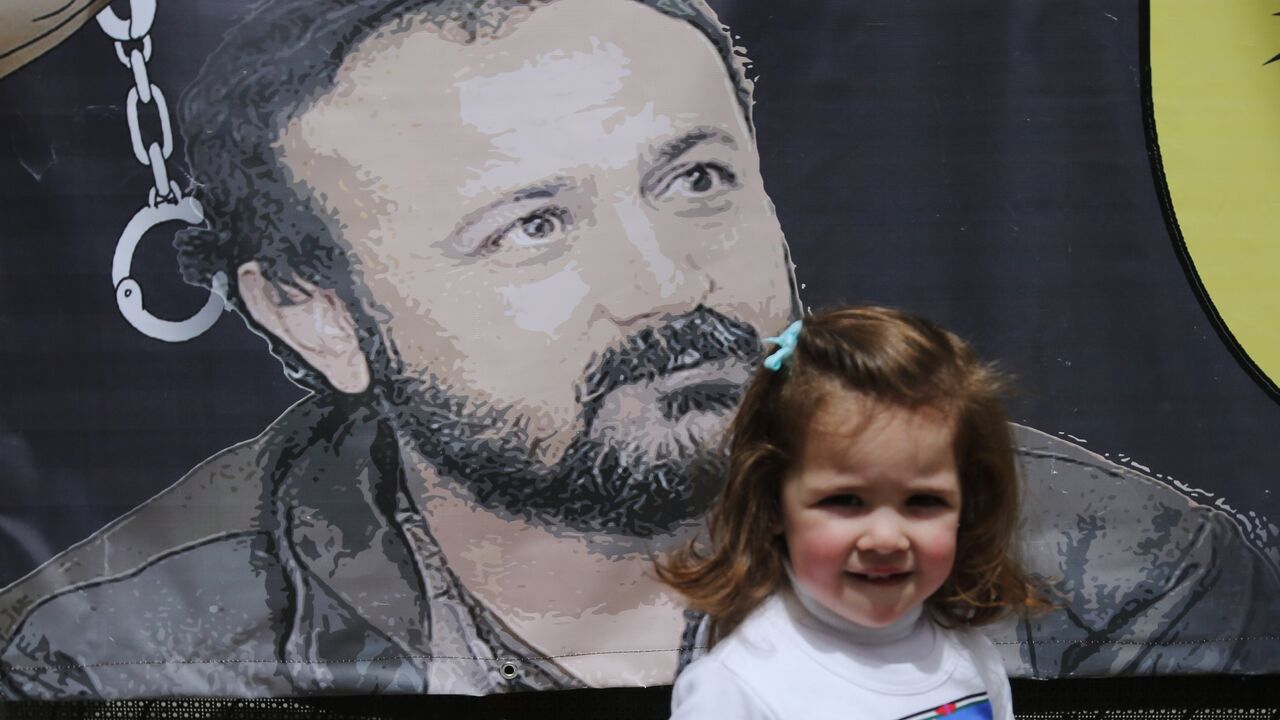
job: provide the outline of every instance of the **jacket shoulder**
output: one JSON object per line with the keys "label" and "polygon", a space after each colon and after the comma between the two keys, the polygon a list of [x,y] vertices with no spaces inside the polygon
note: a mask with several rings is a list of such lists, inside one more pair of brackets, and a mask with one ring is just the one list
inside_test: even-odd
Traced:
{"label": "jacket shoulder", "polygon": [[59,699],[74,697],[128,697],[193,694],[243,695],[266,691],[288,691],[287,678],[277,676],[275,650],[287,611],[286,581],[263,533],[230,534],[176,549],[122,575],[84,583],[43,599],[25,615],[0,658],[0,697]]}
{"label": "jacket shoulder", "polygon": [[295,429],[314,413],[307,399],[292,407],[256,437],[226,449],[203,461],[170,487],[61,553],[0,592],[0,641],[9,638],[31,609],[70,589],[128,575],[180,549],[259,530],[263,504],[269,501],[268,471],[277,449],[295,439]]}

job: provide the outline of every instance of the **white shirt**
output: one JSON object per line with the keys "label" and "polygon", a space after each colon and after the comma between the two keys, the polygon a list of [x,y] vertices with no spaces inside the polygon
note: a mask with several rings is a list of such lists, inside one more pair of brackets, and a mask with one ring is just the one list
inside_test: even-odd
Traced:
{"label": "white shirt", "polygon": [[918,720],[946,715],[947,720],[1013,719],[1007,676],[995,649],[984,635],[975,631],[941,629],[916,610],[887,628],[872,629],[854,625],[791,591],[779,591],[706,655],[693,663],[678,677],[673,691],[672,720],[718,720],[864,718],[871,720]]}

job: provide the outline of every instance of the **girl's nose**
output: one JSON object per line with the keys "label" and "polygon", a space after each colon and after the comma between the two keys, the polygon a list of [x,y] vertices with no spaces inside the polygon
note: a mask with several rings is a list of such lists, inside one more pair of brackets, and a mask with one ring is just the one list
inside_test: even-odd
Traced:
{"label": "girl's nose", "polygon": [[857,542],[857,549],[864,552],[892,553],[908,550],[909,544],[902,518],[890,509],[885,508],[875,511],[865,518],[867,523]]}

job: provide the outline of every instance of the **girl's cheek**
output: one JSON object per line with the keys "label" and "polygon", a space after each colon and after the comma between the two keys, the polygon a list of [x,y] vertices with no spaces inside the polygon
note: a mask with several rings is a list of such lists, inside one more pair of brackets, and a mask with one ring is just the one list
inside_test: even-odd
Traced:
{"label": "girl's cheek", "polygon": [[915,553],[941,558],[955,555],[957,534],[955,525],[941,525],[935,528],[931,528],[929,532],[922,536],[923,542],[917,543],[915,549]]}
{"label": "girl's cheek", "polygon": [[801,541],[805,547],[805,552],[812,560],[844,563],[851,551],[851,544],[848,534],[831,527],[809,529]]}

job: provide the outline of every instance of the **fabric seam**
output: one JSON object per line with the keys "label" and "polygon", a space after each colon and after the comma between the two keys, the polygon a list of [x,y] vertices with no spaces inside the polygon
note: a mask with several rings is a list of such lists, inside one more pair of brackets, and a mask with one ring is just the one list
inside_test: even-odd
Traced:
{"label": "fabric seam", "polygon": [[[287,659],[219,659],[197,660],[170,659],[51,665],[10,665],[1,675],[10,674],[14,671],[81,669],[100,667],[154,665],[237,664],[300,664],[311,665],[369,663],[402,660],[461,660],[502,663],[507,662],[520,662],[521,658],[488,658],[471,656],[431,655],[412,654],[369,658],[322,660]],[[1033,644],[1115,645],[1152,647],[1178,645],[1198,645],[1244,641],[1267,640],[1279,640],[1280,636],[1242,636],[1231,638],[1196,640],[1164,641],[1155,643],[1132,641],[1094,640],[1070,641],[1066,640],[1038,641]],[[552,659],[571,657],[679,652],[679,648],[659,649],[599,651],[560,654],[545,656]],[[992,641],[996,646],[1027,645],[1027,641]],[[698,647],[694,649],[705,651],[706,647]]]}

